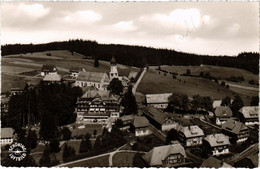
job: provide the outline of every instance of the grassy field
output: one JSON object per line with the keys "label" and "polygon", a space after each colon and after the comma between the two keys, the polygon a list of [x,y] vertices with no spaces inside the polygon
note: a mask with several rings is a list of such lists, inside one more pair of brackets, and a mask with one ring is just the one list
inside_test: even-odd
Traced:
{"label": "grassy field", "polygon": [[[1,61],[2,75],[1,81],[2,88],[1,90],[2,92],[10,90],[12,82],[23,81],[25,80],[28,81],[35,77],[37,72],[35,71],[40,71],[43,64],[47,64],[56,65],[58,70],[58,73],[63,75],[69,72],[69,69],[73,67],[80,67],[84,68],[88,71],[101,72],[105,72],[108,74],[110,70],[110,63],[105,61],[99,61],[99,67],[94,67],[94,61],[89,59],[82,59],[86,57],[75,52],[73,56],[69,51],[62,50],[58,51],[48,51],[35,53],[12,55],[4,56]],[[120,76],[128,76],[130,71],[134,71],[138,72],[139,69],[132,67],[122,65],[118,64],[118,70]],[[47,56],[46,53],[51,53],[52,56]]]}
{"label": "grassy field", "polygon": [[142,153],[138,155],[138,153],[130,152],[122,152],[115,154],[113,157],[113,167],[145,167],[146,165],[145,163],[141,158]]}
{"label": "grassy field", "polygon": [[[80,125],[74,124],[70,124],[71,127],[70,128],[72,132],[72,139],[75,136],[80,135],[84,135],[88,133],[93,135],[94,130],[98,131],[97,132],[97,136],[98,135],[102,134],[103,129],[101,124],[87,124],[83,125],[86,127],[82,129],[80,129],[76,128]],[[73,126],[75,127],[72,127]]]}
{"label": "grassy field", "polygon": [[[192,75],[198,75],[201,73],[199,72],[204,72],[204,75],[207,71],[208,72],[213,76],[221,79],[225,79],[231,76],[242,76],[245,78],[245,82],[248,83],[249,80],[253,79],[258,82],[259,76],[248,71],[241,69],[225,67],[221,67],[208,65],[204,65],[202,66],[161,66],[161,69],[166,70],[171,72],[172,71],[181,74],[186,73],[187,69],[190,69]],[[153,69],[157,68],[159,67],[150,67]]]}
{"label": "grassy field", "polygon": [[109,155],[106,155],[104,156],[93,159],[88,160],[79,162],[72,164],[70,164],[64,167],[109,167],[109,163],[108,161]]}
{"label": "grassy field", "polygon": [[143,78],[137,89],[137,91],[142,93],[145,94],[155,94],[171,92],[171,93],[186,94],[190,97],[191,97],[198,94],[202,96],[210,96],[213,100],[222,99],[227,96],[234,98],[235,95],[239,94],[243,100],[246,105],[248,105],[249,104],[251,100],[250,96],[259,94],[257,93],[259,92],[253,92],[253,94],[251,90],[249,95],[247,92],[242,93],[238,93],[229,89],[226,88],[215,82],[211,81],[207,79],[190,77],[182,76],[178,76],[178,78],[177,79],[173,79],[172,75],[170,74],[165,75],[161,73],[160,75],[157,71],[150,69],[149,69]]}

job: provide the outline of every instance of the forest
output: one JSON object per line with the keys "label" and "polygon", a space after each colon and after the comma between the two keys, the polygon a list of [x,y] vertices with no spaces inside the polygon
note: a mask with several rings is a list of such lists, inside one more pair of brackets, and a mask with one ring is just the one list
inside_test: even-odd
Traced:
{"label": "forest", "polygon": [[1,46],[2,56],[14,54],[18,54],[40,52],[52,50],[69,50],[71,53],[76,52],[86,56],[86,58],[96,58],[100,60],[109,61],[113,55],[118,63],[131,66],[142,67],[150,65],[152,66],[167,65],[176,65],[187,66],[185,65],[197,66],[202,64],[206,65],[210,65],[228,67],[232,67],[244,69],[249,71],[255,74],[259,74],[258,64],[259,66],[259,53],[253,52],[242,52],[236,56],[217,56],[201,55],[189,53],[179,52],[174,50],[166,49],[160,49],[148,47],[140,46],[136,46],[113,44],[100,44],[95,41],[77,39],[73,40],[58,42],[54,42],[43,44],[15,44],[9,45],[9,44]]}

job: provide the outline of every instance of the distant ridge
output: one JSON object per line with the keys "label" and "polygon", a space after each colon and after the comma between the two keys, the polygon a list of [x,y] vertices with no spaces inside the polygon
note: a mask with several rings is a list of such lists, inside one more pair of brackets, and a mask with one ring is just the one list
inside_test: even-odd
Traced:
{"label": "distant ridge", "polygon": [[114,55],[118,63],[128,65],[130,66],[143,67],[147,65],[152,65],[156,66],[163,65],[180,65],[185,66],[187,65],[198,66],[202,64],[209,65],[231,67],[239,68],[247,70],[256,74],[260,73],[258,67],[259,63],[259,53],[249,52],[243,52],[239,54],[235,57],[227,56],[214,56],[193,54],[191,53],[178,52],[174,50],[164,49],[160,49],[148,47],[140,46],[123,45],[113,44],[100,44],[95,41],[79,40],[70,40],[68,41],[54,42],[42,44],[21,44],[5,45],[1,46],[2,56],[14,54],[30,53],[47,51],[52,50],[68,50],[72,52],[76,52],[85,56],[89,56],[96,57],[100,60],[109,61]]}

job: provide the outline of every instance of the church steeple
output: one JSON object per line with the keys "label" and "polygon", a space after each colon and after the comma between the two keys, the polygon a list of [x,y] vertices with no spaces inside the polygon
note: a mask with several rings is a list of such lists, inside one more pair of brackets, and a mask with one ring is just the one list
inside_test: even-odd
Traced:
{"label": "church steeple", "polygon": [[111,81],[113,78],[118,78],[118,73],[117,68],[116,61],[114,57],[115,56],[113,56],[110,62],[110,71],[109,76]]}
{"label": "church steeple", "polygon": [[116,64],[116,60],[114,56],[113,56],[110,62],[110,64]]}

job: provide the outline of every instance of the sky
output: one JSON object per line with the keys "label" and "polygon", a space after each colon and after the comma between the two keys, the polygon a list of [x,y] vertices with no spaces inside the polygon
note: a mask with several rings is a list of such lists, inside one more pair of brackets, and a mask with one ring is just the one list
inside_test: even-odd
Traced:
{"label": "sky", "polygon": [[3,44],[30,43],[36,44],[73,39],[94,40],[99,43],[114,44],[121,44],[138,45],[150,47],[173,49],[177,51],[200,54],[217,55],[229,55],[233,56],[245,51],[252,52],[259,52],[259,2],[113,2],[13,2],[9,2],[1,2],[1,44]]}

